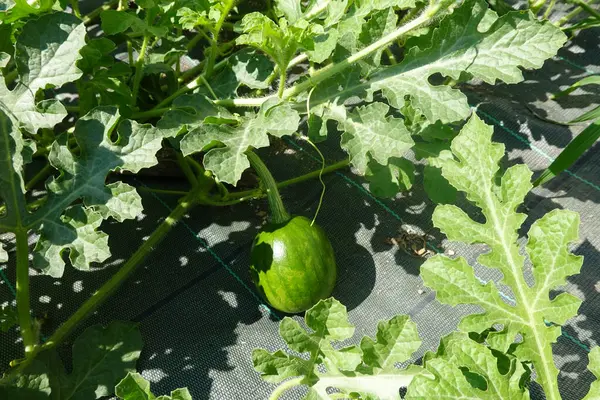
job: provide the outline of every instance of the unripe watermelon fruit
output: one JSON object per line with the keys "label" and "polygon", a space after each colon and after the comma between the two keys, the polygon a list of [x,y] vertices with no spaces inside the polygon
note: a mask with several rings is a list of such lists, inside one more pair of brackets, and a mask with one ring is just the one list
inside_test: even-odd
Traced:
{"label": "unripe watermelon fruit", "polygon": [[310,220],[301,216],[297,216],[282,224],[268,224],[257,235],[252,245],[250,270],[252,278],[258,289],[270,305],[276,309],[288,313],[297,313],[305,311],[313,306],[320,300],[330,297],[336,281],[337,271],[333,248],[324,231],[316,225],[312,225]]}

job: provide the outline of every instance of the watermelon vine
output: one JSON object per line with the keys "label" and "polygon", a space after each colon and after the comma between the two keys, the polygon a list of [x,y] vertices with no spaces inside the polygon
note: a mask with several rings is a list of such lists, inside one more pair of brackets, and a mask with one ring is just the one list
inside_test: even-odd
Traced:
{"label": "watermelon vine", "polygon": [[[290,350],[308,354],[308,358],[257,349],[253,356],[254,366],[268,382],[282,382],[272,399],[296,385],[309,386],[309,399],[331,399],[330,386],[357,398],[398,399],[400,387],[408,387],[407,398],[458,397],[464,392],[479,398],[527,398],[532,368],[548,399],[560,399],[551,348],[563,323],[577,314],[580,301],[564,293],[551,300],[548,294],[580,269],[581,260],[567,253],[566,245],[577,238],[578,215],[567,211],[550,213],[532,226],[526,250],[535,265],[536,285],[524,281],[516,233],[524,217],[515,210],[531,187],[527,167],[510,168],[499,185],[494,179],[504,148],[491,142],[491,131],[470,109],[460,84],[475,78],[487,83],[517,84],[523,80],[522,69],[538,69],[564,45],[569,35],[598,25],[598,11],[583,1],[559,21],[549,21],[556,1],[532,0],[527,11],[516,11],[501,1],[467,0],[276,0],[265,2],[234,0],[111,0],[83,16],[78,1],[22,0],[0,2],[0,233],[14,241],[14,246],[0,243],[0,260],[16,270],[16,305],[0,309],[0,330],[19,329],[23,346],[22,357],[1,368],[0,393],[1,398],[21,398],[34,392],[51,399],[84,399],[115,395],[123,399],[154,399],[149,382],[134,371],[143,343],[135,324],[114,322],[105,327],[93,326],[72,340],[73,332],[105,302],[191,210],[198,206],[222,207],[267,197],[272,219],[256,237],[249,266],[259,293],[276,308],[289,313],[305,312],[308,331],[287,317],[279,329]],[[438,350],[425,356],[423,365],[397,369],[421,346],[416,327],[408,317],[399,316],[379,324],[377,338],[364,338],[359,345],[341,349],[334,342],[351,338],[354,331],[341,304],[330,298],[337,277],[334,250],[324,231],[304,216],[289,216],[277,190],[349,167],[367,180],[371,193],[389,198],[412,188],[416,165],[405,156],[411,151],[425,164],[424,181],[431,198],[448,204],[438,207],[433,222],[453,240],[488,244],[492,251],[478,260],[504,274],[503,282],[517,293],[516,307],[501,302],[495,284],[480,285],[464,259],[431,258],[422,266],[422,278],[443,303],[480,305],[486,312],[466,317],[457,331],[442,339]],[[30,267],[57,279],[70,267],[85,272],[110,258],[111,237],[101,229],[107,221],[121,222],[139,217],[144,210],[138,190],[122,178],[164,164],[159,154],[167,154],[190,185],[184,191],[153,187],[143,190],[181,197],[177,206],[128,259],[81,307],[45,339],[30,306]],[[340,132],[339,146],[348,156],[322,168],[278,183],[258,154],[273,142],[299,133],[315,144],[328,140],[332,129]],[[452,204],[459,190],[489,219],[480,225]],[[461,375],[461,369],[476,370],[495,391],[482,393]],[[68,374],[57,348],[69,341],[75,346]],[[242,177],[251,167],[260,178],[255,188],[240,190]],[[178,389],[160,399],[192,399],[188,390]],[[590,370],[598,376],[598,350],[591,351]],[[511,369],[501,374],[495,363],[501,358]],[[451,223],[462,221],[463,230],[456,232]],[[600,396],[595,382],[588,397]],[[587,15],[583,21],[571,22],[580,13]],[[561,228],[550,236],[549,224]],[[99,34],[90,34],[92,24],[99,28]]]}

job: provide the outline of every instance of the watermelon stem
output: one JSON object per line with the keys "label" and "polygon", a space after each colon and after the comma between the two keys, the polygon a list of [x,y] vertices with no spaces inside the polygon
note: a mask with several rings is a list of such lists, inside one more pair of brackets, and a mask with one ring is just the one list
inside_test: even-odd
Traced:
{"label": "watermelon stem", "polygon": [[270,210],[271,212],[271,222],[275,224],[282,224],[287,222],[292,218],[286,210],[282,200],[275,180],[267,167],[257,154],[251,150],[247,150],[246,155],[251,165],[258,175],[265,187]]}

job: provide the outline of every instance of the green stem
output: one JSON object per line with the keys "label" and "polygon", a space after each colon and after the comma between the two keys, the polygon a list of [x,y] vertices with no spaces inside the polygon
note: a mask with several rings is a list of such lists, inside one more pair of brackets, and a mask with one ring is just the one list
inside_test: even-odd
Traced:
{"label": "green stem", "polygon": [[385,52],[388,58],[390,64],[393,65],[397,64],[396,58],[395,57],[393,53],[388,46],[385,50]]}
{"label": "green stem", "polygon": [[305,14],[304,17],[306,20],[310,20],[314,18],[320,14],[321,12],[325,11],[331,1],[332,0],[325,0],[327,1],[322,1],[321,3],[316,5]]}
{"label": "green stem", "polygon": [[216,94],[213,90],[211,86],[204,76],[205,75],[200,75],[198,79],[202,82],[209,92],[213,98],[214,100],[218,100],[218,96]]}
{"label": "green stem", "polygon": [[[176,98],[186,93],[195,89],[201,85],[206,78],[206,74],[201,74],[201,75],[186,85],[182,87],[159,103],[153,110],[163,108],[167,106]],[[222,60],[214,66],[213,73],[223,68],[227,65],[228,58]]]}
{"label": "green stem", "polygon": [[543,7],[546,2],[546,0],[530,0],[529,3],[529,7],[533,13],[537,14],[538,11]]}
{"label": "green stem", "polygon": [[290,380],[282,382],[271,394],[268,400],[277,400],[281,397],[283,393],[292,388],[298,386],[302,384],[303,378],[295,378]]}
{"label": "green stem", "polygon": [[41,350],[45,350],[55,346],[63,341],[81,321],[92,315],[92,312],[101,304],[126,280],[135,269],[164,238],[184,215],[197,204],[193,199],[195,196],[191,193],[179,203],[179,204],[161,224],[116,273],[87,300],[83,304],[67,321],[62,324],[46,342],[41,346]]}
{"label": "green stem", "polygon": [[548,19],[555,5],[556,1],[557,0],[551,0],[551,1],[546,10],[544,13],[543,17],[544,19]]}
{"label": "green stem", "polygon": [[286,210],[280,195],[276,182],[267,167],[256,153],[249,149],[245,154],[246,154],[250,163],[260,178],[265,188],[271,214],[271,221],[275,224],[283,224],[290,220],[291,216]]}
{"label": "green stem", "polygon": [[202,61],[198,63],[198,64],[186,71],[184,71],[178,79],[179,83],[182,83],[187,81],[191,78],[195,76],[197,77],[200,72],[204,69],[204,65],[206,64],[206,60],[202,60]]}
{"label": "green stem", "polygon": [[79,4],[78,0],[71,0],[71,2],[70,2],[73,12],[76,17],[81,19],[82,18],[81,13],[79,8]]}
{"label": "green stem", "polygon": [[[228,197],[228,201],[218,201],[212,200],[206,197],[200,199],[198,203],[213,206],[229,206],[256,199],[262,198],[266,196],[265,190],[257,189],[231,193]],[[312,179],[317,178],[321,175],[327,174],[346,167],[349,165],[349,160],[343,160],[327,167],[322,170],[319,169],[306,174],[277,183],[277,188],[280,189]]]}
{"label": "green stem", "polygon": [[213,36],[210,53],[204,74],[204,78],[209,78],[212,74],[215,63],[219,50],[218,43],[220,32],[225,21],[231,10],[234,6],[237,0],[226,0],[225,6],[218,21],[217,22],[213,31]]}
{"label": "green stem", "polygon": [[30,313],[29,278],[29,254],[27,230],[21,227],[15,230],[17,254],[16,298],[18,317],[20,328],[26,355],[30,354],[34,349],[36,344],[35,333],[33,329]]}
{"label": "green stem", "polygon": [[600,20],[597,20],[591,19],[589,20],[585,20],[572,25],[568,27],[564,27],[560,28],[565,32],[571,32],[578,30],[583,30],[598,27],[600,26]]}
{"label": "green stem", "polygon": [[355,63],[367,57],[373,53],[387,46],[408,32],[430,21],[440,9],[442,5],[435,5],[426,10],[423,14],[387,35],[344,60],[338,63],[329,65],[319,70],[309,79],[300,83],[297,85],[286,90],[283,96],[286,99],[293,97],[305,91],[311,87],[339,73]]}
{"label": "green stem", "polygon": [[141,81],[143,74],[144,65],[145,57],[148,45],[151,38],[150,34],[146,33],[144,36],[141,49],[135,66],[136,70],[134,78],[133,89],[133,99],[134,107],[137,102],[137,98]]}
{"label": "green stem", "polygon": [[302,182],[310,179],[317,178],[321,175],[324,175],[346,167],[350,164],[350,160],[346,159],[333,164],[322,169],[318,169],[316,170],[301,176],[283,181],[277,185],[279,189]]}
{"label": "green stem", "polygon": [[160,194],[164,194],[178,196],[185,196],[189,194],[189,192],[183,191],[169,190],[152,188],[145,186],[141,186],[136,189],[145,192]]}
{"label": "green stem", "polygon": [[284,93],[286,84],[287,76],[287,70],[283,70],[283,68],[280,73],[280,79],[278,93],[278,97],[281,98],[282,98]]}
{"label": "green stem", "polygon": [[207,172],[206,171],[202,165],[191,157],[192,156],[188,156],[187,155],[186,160],[196,171],[196,175],[203,175]]}
{"label": "green stem", "polygon": [[[302,53],[294,58],[289,62],[287,66],[288,70],[293,67],[307,60],[308,58],[308,54],[304,53]],[[275,67],[273,71],[267,78],[266,82],[270,85],[275,78],[279,75],[280,75],[280,70],[278,65],[275,65]]]}
{"label": "green stem", "polygon": [[133,65],[134,63],[133,50],[132,41],[128,39],[127,42],[127,47],[128,59],[129,65]]}
{"label": "green stem", "polygon": [[[53,169],[50,164],[46,164],[30,181],[26,183],[25,187],[26,191],[30,190],[40,181],[44,179],[52,173]],[[28,211],[30,211],[39,207],[46,200],[46,196],[36,200],[32,202],[27,204]],[[0,205],[0,216],[6,209],[6,205]]]}
{"label": "green stem", "polygon": [[204,39],[211,40],[208,36],[202,29],[201,27],[200,27],[197,34],[189,41],[185,48],[189,51],[193,49],[200,40]]}
{"label": "green stem", "polygon": [[[600,19],[600,12],[597,11],[589,5],[589,4],[582,0],[570,0],[570,2],[577,5],[594,17],[598,19]],[[592,1],[588,2],[591,3],[591,2]]]}
{"label": "green stem", "polygon": [[76,114],[80,112],[80,106],[76,105],[77,106],[70,106],[64,105],[65,108],[68,113],[71,113]]}
{"label": "green stem", "polygon": [[[579,6],[572,10],[572,11],[565,15],[554,24],[559,27],[567,23],[573,18],[580,14],[583,10],[583,8]],[[595,0],[588,0],[588,4],[593,2]]]}
{"label": "green stem", "polygon": [[196,186],[198,182],[196,176],[192,170],[189,164],[186,160],[184,156],[178,151],[176,151],[177,162],[182,171],[192,186]]}
{"label": "green stem", "polygon": [[31,190],[36,184],[45,179],[51,174],[54,169],[53,168],[50,164],[46,164],[36,175],[34,175],[32,179],[27,183],[25,187],[27,191]]}
{"label": "green stem", "polygon": [[94,21],[103,11],[108,10],[112,8],[119,3],[119,0],[110,0],[110,1],[97,8],[85,16],[83,19],[84,24],[87,25]]}

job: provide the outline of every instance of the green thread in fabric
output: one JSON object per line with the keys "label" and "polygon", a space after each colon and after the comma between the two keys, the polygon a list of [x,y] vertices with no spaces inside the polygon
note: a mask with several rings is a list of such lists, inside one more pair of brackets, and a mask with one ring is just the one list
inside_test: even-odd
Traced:
{"label": "green thread in fabric", "polygon": [[0,277],[5,283],[11,293],[12,293],[13,297],[16,297],[16,291],[15,289],[6,275],[5,276],[4,270],[0,269]]}
{"label": "green thread in fabric", "polygon": [[560,56],[556,56],[555,59],[562,61],[568,64],[578,68],[590,74],[596,74],[600,73],[589,69],[570,60],[564,57]]}

